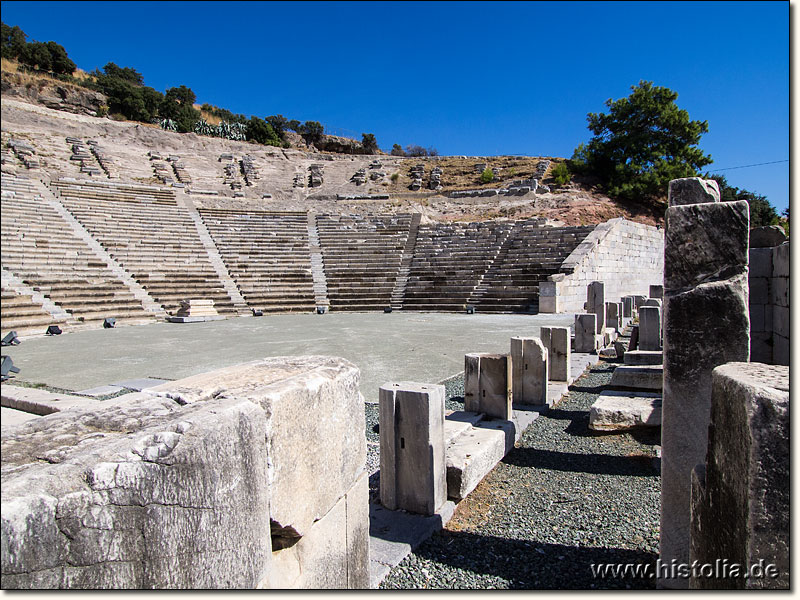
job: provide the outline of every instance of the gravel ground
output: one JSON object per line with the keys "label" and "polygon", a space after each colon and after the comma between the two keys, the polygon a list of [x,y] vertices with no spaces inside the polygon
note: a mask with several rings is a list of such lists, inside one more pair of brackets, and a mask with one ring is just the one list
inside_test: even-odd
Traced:
{"label": "gravel ground", "polygon": [[[518,444],[459,506],[447,527],[424,543],[393,570],[379,587],[383,589],[453,588],[468,589],[510,588],[515,589],[653,589],[656,582],[651,578],[593,578],[590,564],[608,563],[655,564],[658,553],[660,495],[660,478],[655,459],[660,430],[643,433],[601,434],[588,430],[588,411],[617,365],[602,360],[573,384],[566,399],[534,422],[526,431]],[[458,383],[450,382],[447,389],[457,391]]]}

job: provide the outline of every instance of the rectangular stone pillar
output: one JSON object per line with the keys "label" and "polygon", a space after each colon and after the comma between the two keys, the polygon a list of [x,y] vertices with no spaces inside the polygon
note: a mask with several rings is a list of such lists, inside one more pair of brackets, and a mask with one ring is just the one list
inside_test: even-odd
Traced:
{"label": "rectangular stone pillar", "polygon": [[649,285],[649,298],[663,299],[664,289],[664,285]]}
{"label": "rectangular stone pillar", "polygon": [[690,587],[697,589],[789,589],[790,521],[789,367],[749,363],[729,363],[713,369],[709,438],[705,464],[696,468],[692,484],[692,520],[690,561],[711,564],[721,560],[747,568],[762,561],[765,565],[773,565],[771,573],[749,579],[720,572],[707,576],[692,577]]}
{"label": "rectangular stone pillar", "polygon": [[634,311],[635,311],[646,302],[647,298],[646,296],[642,295],[635,295],[633,296],[634,302]]}
{"label": "rectangular stone pillar", "polygon": [[465,410],[473,412],[483,413],[492,418],[510,420],[512,399],[511,383],[512,379],[511,370],[512,360],[507,354],[471,353],[465,355]]}
{"label": "rectangular stone pillar", "polygon": [[639,335],[638,339],[639,349],[651,351],[657,351],[662,349],[661,332],[661,309],[656,306],[643,306],[639,308]]}
{"label": "rectangular stone pillar", "polygon": [[571,352],[570,335],[570,331],[568,327],[542,327],[540,336],[544,346],[548,351],[548,378],[553,381],[568,381],[570,374],[570,358]]}
{"label": "rectangular stone pillar", "polygon": [[575,352],[586,353],[593,353],[597,348],[596,314],[592,313],[585,314],[576,314],[574,327],[575,331]]}
{"label": "rectangular stone pillar", "polygon": [[[702,191],[710,189],[702,180],[696,179],[670,182],[670,205],[666,212],[664,259],[664,321],[663,325],[664,377],[662,416],[662,491],[660,537],[660,557],[663,562],[689,563],[691,475],[693,468],[704,461],[707,446],[711,391],[711,371],[725,362],[749,361],[748,283],[747,279],[749,215],[747,202],[708,202],[700,204],[680,204],[681,199],[691,196],[685,188],[694,186],[698,197],[709,197]],[[686,588],[689,582],[682,579],[660,578],[659,587]],[[676,202],[672,192],[681,189]]]}
{"label": "rectangular stone pillar", "polygon": [[617,332],[620,332],[622,328],[620,303],[608,302],[606,304],[606,326],[612,328]]}
{"label": "rectangular stone pillar", "polygon": [[587,306],[586,311],[597,315],[596,325],[598,333],[602,334],[606,326],[604,283],[600,281],[594,281],[587,286]]}
{"label": "rectangular stone pillar", "polygon": [[512,396],[514,405],[547,405],[548,386],[547,371],[548,353],[540,339],[531,338],[512,337],[510,343],[512,371]]}
{"label": "rectangular stone pillar", "polygon": [[623,310],[623,317],[627,319],[632,319],[634,314],[634,296],[626,296],[622,298]]}
{"label": "rectangular stone pillar", "polygon": [[390,510],[400,509],[424,515],[433,515],[445,502],[447,498],[444,428],[444,386],[410,382],[384,384],[379,391],[380,468],[380,493],[381,503]]}

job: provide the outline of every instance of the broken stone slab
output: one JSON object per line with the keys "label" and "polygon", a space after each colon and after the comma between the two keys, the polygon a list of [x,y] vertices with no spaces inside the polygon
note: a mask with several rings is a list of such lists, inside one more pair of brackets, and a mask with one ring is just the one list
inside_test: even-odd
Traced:
{"label": "broken stone slab", "polygon": [[609,387],[650,391],[662,391],[663,369],[661,365],[620,365],[613,372]]}
{"label": "broken stone slab", "polygon": [[16,427],[29,421],[37,419],[40,415],[4,406],[0,407],[0,422],[2,422],[2,428],[4,432],[8,428]]}
{"label": "broken stone slab", "polygon": [[745,362],[733,362],[716,367],[712,374],[711,411],[706,460],[693,472],[690,559],[711,564],[722,560],[749,570],[754,564],[770,565],[774,573],[748,578],[717,572],[710,576],[692,577],[690,587],[697,589],[789,589],[790,523],[790,456],[789,367]]}
{"label": "broken stone slab", "polygon": [[487,420],[481,422],[451,442],[447,448],[447,494],[449,499],[459,501],[467,496],[507,453],[514,446],[515,428],[513,422],[502,420]]}
{"label": "broken stone slab", "polygon": [[97,400],[90,398],[61,393],[56,393],[38,389],[7,385],[2,385],[0,396],[2,406],[32,414],[36,416],[42,416],[65,410],[76,409],[96,409],[99,405]]}
{"label": "broken stone slab", "polygon": [[[356,366],[340,357],[313,356],[273,357],[194,376],[148,389],[147,393],[164,396],[186,404],[201,402],[218,394],[245,399],[263,408],[267,415],[270,432],[267,442],[270,459],[271,503],[270,515],[275,529],[287,537],[304,535],[315,521],[323,516],[348,490],[364,468],[366,457],[365,419],[362,401],[358,389],[360,374]],[[336,439],[337,452],[324,452],[319,449],[328,447]],[[336,415],[336,418],[317,418],[319,415]]]}
{"label": "broken stone slab", "polygon": [[78,419],[71,411],[53,413],[17,427],[2,439],[2,564],[4,589],[36,588],[256,588],[271,565],[270,506],[266,420],[263,409],[244,399],[218,397],[184,407],[171,399],[148,396],[82,413]]}
{"label": "broken stone slab", "polygon": [[632,350],[625,351],[624,360],[625,365],[659,365],[663,363],[663,351]]}
{"label": "broken stone slab", "polygon": [[433,515],[447,499],[447,488],[445,472],[444,405],[445,390],[443,385],[408,382],[383,384],[379,391],[380,427],[380,493],[381,503],[390,510],[400,509],[424,515]]}
{"label": "broken stone slab", "polygon": [[545,405],[547,401],[547,393],[548,385],[547,370],[548,354],[540,339],[534,338],[528,338],[512,337],[510,341],[510,351],[512,371],[512,400],[514,406],[523,405]]}
{"label": "broken stone slab", "polygon": [[720,194],[718,185],[716,181],[712,179],[704,179],[697,177],[683,178],[670,181],[668,193],[669,201],[669,207],[673,206],[704,203],[720,202]]}
{"label": "broken stone slab", "polygon": [[602,392],[590,409],[589,422],[589,428],[598,431],[609,431],[626,430],[641,427],[661,427],[661,406],[662,402],[660,394],[641,392],[630,392],[610,391],[606,390]]}

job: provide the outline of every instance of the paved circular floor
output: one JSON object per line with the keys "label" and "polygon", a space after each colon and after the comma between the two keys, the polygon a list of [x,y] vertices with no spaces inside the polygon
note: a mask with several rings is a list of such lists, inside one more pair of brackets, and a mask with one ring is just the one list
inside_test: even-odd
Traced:
{"label": "paved circular floor", "polygon": [[573,326],[574,314],[507,315],[394,312],[387,313],[363,313],[291,314],[186,324],[159,323],[70,333],[59,336],[28,339],[18,346],[2,348],[20,370],[17,379],[77,391],[137,378],[176,379],[269,356],[318,354],[345,357],[361,369],[361,391],[367,401],[377,402],[378,387],[388,381],[416,381],[434,383],[463,370],[464,354],[470,352],[508,352],[511,336],[538,337],[541,326]]}

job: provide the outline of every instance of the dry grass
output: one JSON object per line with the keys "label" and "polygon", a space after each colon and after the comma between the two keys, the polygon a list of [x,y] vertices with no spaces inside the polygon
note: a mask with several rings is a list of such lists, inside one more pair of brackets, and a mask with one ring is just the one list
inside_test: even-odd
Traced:
{"label": "dry grass", "polygon": [[[16,81],[23,85],[29,86],[36,84],[40,89],[46,84],[52,84],[77,88],[81,87],[80,84],[63,81],[47,73],[41,73],[29,72],[22,69],[19,62],[11,59],[1,58],[0,63],[1,70],[5,74],[14,75]],[[81,69],[76,69],[74,76],[83,82],[94,81],[93,77]]]}

